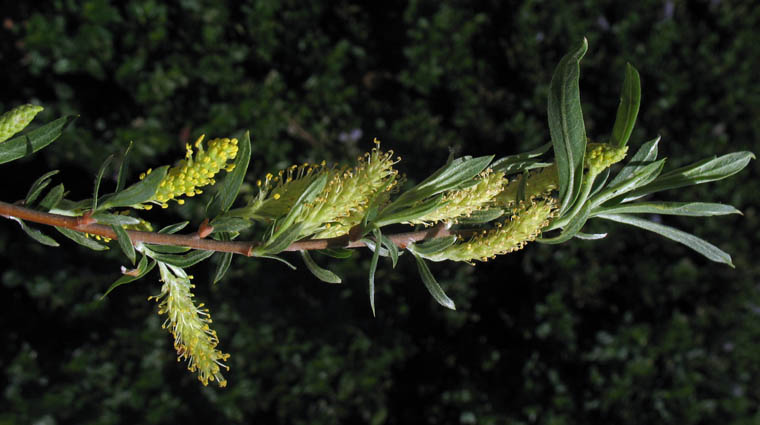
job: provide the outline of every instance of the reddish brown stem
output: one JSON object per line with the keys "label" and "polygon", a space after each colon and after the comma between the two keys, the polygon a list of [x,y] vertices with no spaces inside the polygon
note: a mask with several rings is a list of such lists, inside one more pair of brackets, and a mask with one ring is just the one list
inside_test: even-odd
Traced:
{"label": "reddish brown stem", "polygon": [[[219,241],[211,239],[203,239],[198,233],[186,234],[166,234],[127,230],[133,244],[140,242],[159,245],[172,245],[221,252],[229,252],[247,256],[251,256],[254,248],[261,243],[250,241]],[[117,240],[117,236],[111,227],[90,222],[86,219],[43,212],[0,201],[0,215],[8,218],[12,217],[41,224],[65,228],[80,232],[106,237]],[[360,240],[353,240],[347,235],[325,239],[304,240],[295,242],[285,249],[285,251],[317,250],[328,248],[351,248],[366,247],[365,243]],[[439,225],[425,230],[387,235],[390,240],[403,248],[411,243],[454,234],[442,224]]]}

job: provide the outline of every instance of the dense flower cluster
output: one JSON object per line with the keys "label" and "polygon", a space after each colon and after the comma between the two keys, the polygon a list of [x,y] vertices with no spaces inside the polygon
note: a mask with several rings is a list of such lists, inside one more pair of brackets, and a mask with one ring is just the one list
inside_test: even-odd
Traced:
{"label": "dense flower cluster", "polygon": [[166,314],[167,318],[161,327],[169,330],[174,337],[174,346],[178,355],[178,360],[188,360],[188,370],[198,373],[198,379],[205,385],[216,380],[220,387],[225,387],[227,382],[221,373],[222,368],[230,370],[223,362],[229,358],[229,354],[223,353],[215,348],[219,342],[216,332],[208,326],[212,322],[208,309],[203,308],[203,303],[197,306],[193,303],[191,290],[195,286],[190,282],[191,276],[186,275],[183,269],[158,262],[163,285],[159,295],[148,297],[159,303],[159,314]]}
{"label": "dense flower cluster", "polygon": [[494,199],[503,189],[508,180],[504,178],[504,172],[494,172],[490,168],[479,175],[476,179],[477,183],[469,187],[462,189],[450,191],[444,194],[443,199],[444,205],[432,212],[409,222],[411,224],[424,224],[426,225],[443,221],[456,223],[458,218],[469,217],[474,212],[492,205]]}
{"label": "dense flower cluster", "polygon": [[588,142],[584,159],[584,166],[588,169],[590,174],[594,175],[598,174],[605,169],[625,158],[628,148],[627,146],[620,147],[616,147],[607,143],[589,143]]}
{"label": "dense flower cluster", "polygon": [[[184,200],[178,198],[184,195],[190,197],[202,193],[201,187],[215,183],[214,176],[223,169],[229,172],[234,168],[234,164],[228,163],[236,157],[238,149],[238,140],[226,138],[214,139],[207,143],[205,151],[202,144],[204,138],[202,134],[194,144],[197,151],[195,155],[190,144],[186,144],[186,157],[177,165],[169,169],[166,176],[162,181],[154,196],[154,201],[159,203],[163,208],[167,208],[169,200],[176,200],[179,205],[184,204]],[[153,170],[149,169],[146,173],[141,174],[140,178],[144,179]],[[146,209],[150,208],[149,204]]]}

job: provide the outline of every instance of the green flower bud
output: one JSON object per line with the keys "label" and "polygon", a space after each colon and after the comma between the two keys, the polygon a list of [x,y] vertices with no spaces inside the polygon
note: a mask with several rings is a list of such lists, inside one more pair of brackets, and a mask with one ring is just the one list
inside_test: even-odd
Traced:
{"label": "green flower bud", "polygon": [[596,175],[607,168],[625,158],[628,148],[627,146],[619,147],[614,146],[607,143],[588,143],[584,160],[584,166],[588,169],[591,174]]}
{"label": "green flower bud", "polygon": [[44,109],[43,107],[36,105],[26,104],[17,107],[7,112],[0,116],[0,142],[3,142],[22,130],[31,122],[38,113]]}

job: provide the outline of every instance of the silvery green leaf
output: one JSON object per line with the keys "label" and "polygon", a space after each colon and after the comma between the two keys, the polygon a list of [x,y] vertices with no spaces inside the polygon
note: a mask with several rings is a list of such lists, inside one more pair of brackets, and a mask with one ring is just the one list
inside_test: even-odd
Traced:
{"label": "silvery green leaf", "polygon": [[58,184],[49,191],[43,199],[39,202],[38,207],[44,211],[49,211],[52,209],[57,207],[60,202],[63,198],[65,190],[63,184]]}
{"label": "silvery green leaf", "polygon": [[316,252],[333,258],[342,259],[350,258],[353,256],[354,250],[342,248],[325,248],[327,249],[317,250]]}
{"label": "silvery green leaf", "polygon": [[250,221],[237,217],[226,217],[222,216],[217,218],[213,220],[210,224],[213,228],[213,233],[226,232],[239,232],[248,228],[252,225]]}
{"label": "silvery green leaf", "polygon": [[618,184],[632,176],[634,172],[652,163],[656,159],[658,152],[658,145],[661,138],[662,137],[658,136],[656,138],[643,144],[614,178],[609,182],[609,186],[613,186]]}
{"label": "silvery green leaf", "polygon": [[[213,284],[215,284],[220,281],[221,281],[224,276],[229,268],[231,264],[233,253],[227,252],[222,252],[220,258],[215,274],[213,281]],[[218,240],[227,241],[231,240],[232,238],[229,233],[223,232],[217,235]]]}
{"label": "silvery green leaf", "polygon": [[155,261],[148,261],[146,257],[147,256],[143,256],[138,264],[136,271],[136,276],[129,275],[125,274],[114,282],[106,291],[101,297],[101,300],[105,298],[108,294],[116,288],[120,286],[137,280],[143,277],[155,267],[156,263]]}
{"label": "silvery green leaf", "polygon": [[735,174],[742,170],[755,156],[752,152],[744,151],[731,153],[717,158],[711,158],[662,174],[655,180],[645,186],[638,188],[629,194],[628,198],[634,199],[641,196],[661,191],[720,180],[726,178]]}
{"label": "silvery green leaf", "polygon": [[118,225],[111,225],[112,229],[113,229],[117,236],[117,240],[120,247],[124,253],[129,259],[134,266],[136,258],[134,247],[128,234],[124,228]]}
{"label": "silvery green leaf", "polygon": [[62,234],[75,242],[92,250],[99,251],[108,249],[108,247],[99,243],[92,239],[85,237],[83,233],[82,233],[65,228],[56,226],[55,228]]}
{"label": "silvery green leaf", "polygon": [[112,214],[104,212],[99,212],[92,215],[92,218],[96,219],[99,224],[114,225],[124,226],[125,225],[136,225],[140,223],[139,219],[127,215],[117,214]]}
{"label": "silvery green leaf", "polygon": [[168,170],[169,166],[163,166],[154,170],[142,180],[117,193],[104,196],[99,209],[104,209],[120,207],[125,207],[140,204],[151,200],[155,194],[161,182],[164,178]]}
{"label": "silvery green leaf", "polygon": [[191,250],[191,248],[185,246],[165,245],[147,244],[143,244],[154,252],[164,254],[182,254],[187,252]]}
{"label": "silvery green leaf", "polygon": [[441,305],[452,310],[456,310],[455,303],[447,296],[430,271],[424,260],[418,255],[413,252],[412,253],[417,263],[419,273],[426,288],[434,299],[437,302]]}
{"label": "silvery green leaf", "polygon": [[562,232],[557,237],[546,238],[542,237],[537,239],[537,242],[548,244],[557,244],[565,242],[573,238],[578,234],[589,218],[591,207],[591,203],[587,201],[585,205],[572,218],[566,226],[564,226]]}
{"label": "silvery green leaf", "polygon": [[718,203],[686,202],[642,202],[638,203],[629,203],[598,209],[592,214],[595,216],[602,214],[653,214],[668,215],[691,216],[712,216],[732,214],[741,214],[740,211],[732,206]]}
{"label": "silvery green leaf", "polygon": [[316,264],[307,251],[300,251],[303,260],[306,265],[308,270],[316,277],[322,281],[327,283],[336,284],[341,284],[341,278],[337,275],[331,271],[323,268]]}
{"label": "silvery green leaf", "polygon": [[176,223],[165,227],[159,230],[158,233],[167,234],[173,234],[178,232],[186,227],[189,223],[189,221],[184,221],[182,222]]}
{"label": "silvery green leaf", "polygon": [[657,233],[667,238],[680,243],[710,259],[712,261],[726,264],[734,268],[730,255],[717,247],[702,239],[690,234],[677,229],[632,216],[623,214],[601,214],[597,217],[617,222],[627,224]]}
{"label": "silvery green leaf", "polygon": [[30,188],[25,198],[25,205],[31,205],[37,198],[41,194],[42,190],[50,184],[50,177],[51,177],[59,172],[59,170],[53,170],[46,173],[37,179]]}
{"label": "silvery green leaf", "polygon": [[97,211],[97,205],[99,192],[99,188],[102,178],[103,174],[113,158],[113,156],[111,153],[101,165],[99,169],[95,179],[93,193],[91,211]]}
{"label": "silvery green leaf", "polygon": [[[378,263],[380,253],[380,249],[374,249],[373,254],[371,260],[369,272],[369,286],[368,290],[369,292],[370,304],[373,316],[376,316],[375,305],[375,275]],[[373,233],[377,241],[379,238],[379,231],[375,230],[374,229]]]}
{"label": "silvery green leaf", "polygon": [[599,240],[605,238],[607,235],[607,233],[591,234],[580,232],[579,232],[574,235],[575,238],[583,240]]}
{"label": "silvery green leaf", "polygon": [[639,74],[637,70],[629,63],[627,62],[620,101],[618,108],[610,142],[613,146],[622,147],[626,145],[634,128],[639,109],[641,96],[641,90]]}
{"label": "silvery green leaf", "polygon": [[552,163],[541,163],[534,159],[548,152],[552,147],[552,143],[549,142],[533,150],[526,152],[501,158],[493,162],[490,166],[490,168],[497,172],[503,172],[507,175],[518,173],[533,168],[546,167]]}
{"label": "silvery green leaf", "polygon": [[468,225],[481,224],[489,222],[494,220],[502,216],[506,212],[502,209],[498,208],[489,208],[487,209],[473,211],[469,217],[458,217],[456,220],[457,224],[462,225]]}
{"label": "silvery green leaf", "polygon": [[579,46],[563,57],[554,72],[550,85],[550,91],[548,99],[548,122],[556,160],[559,182],[560,216],[571,208],[578,193],[582,179],[585,150],[587,140],[581,106],[579,90],[580,62],[588,48],[587,40],[584,38]]}
{"label": "silvery green leaf", "polygon": [[215,253],[214,251],[200,250],[196,250],[184,255],[162,254],[151,250],[148,254],[150,257],[158,261],[182,268],[190,267],[208,258]]}
{"label": "silvery green leaf", "polygon": [[630,196],[629,192],[633,191],[637,188],[647,185],[651,181],[655,180],[662,170],[666,159],[663,158],[635,170],[631,176],[624,180],[619,182],[614,185],[610,184],[603,190],[591,198],[591,203],[595,207],[604,203],[613,198],[622,199],[623,195]]}
{"label": "silvery green leaf", "polygon": [[131,140],[124,154],[121,162],[119,168],[115,193],[117,193],[124,189],[126,182],[127,162],[133,143]]}
{"label": "silvery green leaf", "polygon": [[71,124],[78,116],[65,116],[29,132],[15,137],[0,144],[0,164],[6,163],[29,155],[40,150],[56,140],[67,126]]}
{"label": "silvery green leaf", "polygon": [[457,238],[453,235],[440,237],[410,245],[407,249],[420,256],[425,257],[438,253],[446,249],[455,243]]}
{"label": "silvery green leaf", "polygon": [[18,222],[23,231],[29,236],[41,244],[53,247],[58,247],[59,245],[55,240],[48,236],[42,233],[40,230],[27,226],[24,221],[15,217],[9,217],[14,221]]}
{"label": "silvery green leaf", "polygon": [[398,248],[394,242],[387,237],[381,233],[378,228],[378,232],[381,236],[381,246],[385,246],[388,253],[392,261],[392,267],[395,268],[398,260],[399,253]]}

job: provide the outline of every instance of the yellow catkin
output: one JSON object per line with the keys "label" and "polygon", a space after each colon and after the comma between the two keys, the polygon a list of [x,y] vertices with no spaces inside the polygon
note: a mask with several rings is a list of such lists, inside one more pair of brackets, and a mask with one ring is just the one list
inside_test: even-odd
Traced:
{"label": "yellow catkin", "polygon": [[590,173],[595,175],[614,164],[624,159],[627,153],[628,146],[620,147],[613,146],[607,143],[588,143],[584,160],[584,166],[588,169]]}
{"label": "yellow catkin", "polygon": [[[153,200],[166,209],[170,200],[175,200],[181,205],[185,201],[177,198],[184,196],[191,197],[202,192],[201,187],[215,183],[214,176],[223,169],[228,172],[234,170],[234,164],[230,163],[236,156],[238,151],[238,139],[219,138],[209,141],[204,150],[203,143],[204,136],[200,136],[193,146],[198,150],[194,153],[193,148],[190,144],[186,144],[186,157],[175,166],[170,168],[156,191]],[[151,173],[151,169],[140,175],[141,180]]]}
{"label": "yellow catkin", "polygon": [[443,200],[446,204],[442,207],[424,216],[409,222],[409,224],[423,224],[427,225],[442,221],[452,222],[456,223],[456,218],[468,217],[474,212],[490,206],[493,200],[497,194],[501,193],[506,182],[503,172],[494,172],[489,169],[482,173],[477,177],[478,183],[465,189],[450,191],[444,194]]}
{"label": "yellow catkin", "polygon": [[429,258],[436,261],[448,260],[459,261],[471,263],[475,261],[485,261],[498,255],[509,253],[522,249],[526,244],[534,240],[549,223],[556,210],[556,201],[552,198],[520,202],[506,221],[496,223],[495,227],[489,230],[485,230],[473,236],[468,240],[453,245],[439,253],[433,255]]}
{"label": "yellow catkin", "polygon": [[530,200],[537,197],[541,197],[558,188],[558,181],[556,165],[552,165],[536,170],[528,171],[518,176],[507,184],[501,193],[496,196],[494,202],[495,205],[503,208],[507,208],[511,207],[517,203],[517,194],[522,184],[522,179],[527,179],[525,183],[525,199]]}
{"label": "yellow catkin", "polygon": [[158,262],[163,283],[161,293],[155,296],[149,297],[159,303],[159,313],[168,315],[162,326],[174,336],[174,346],[178,355],[177,361],[187,360],[188,364],[188,371],[197,372],[199,381],[204,385],[215,380],[220,387],[224,387],[228,384],[221,372],[222,368],[230,370],[224,363],[229,358],[229,354],[225,354],[216,348],[219,342],[216,332],[208,327],[212,321],[208,309],[204,308],[202,303],[197,306],[193,303],[191,290],[195,286],[190,282],[191,276],[186,275],[183,270]]}
{"label": "yellow catkin", "polygon": [[393,151],[383,152],[379,147],[379,143],[376,139],[376,147],[358,158],[358,163],[353,167],[327,167],[326,163],[293,165],[278,172],[276,176],[270,173],[256,183],[260,193],[250,206],[246,208],[245,215],[250,218],[268,221],[275,220],[287,214],[301,195],[315,179],[326,176],[326,185],[312,202],[305,204],[295,221],[302,224],[303,235],[313,235],[320,238],[339,236],[346,233],[362,219],[371,200],[375,197],[385,198],[396,185],[398,172],[392,167],[400,158],[393,159]]}

